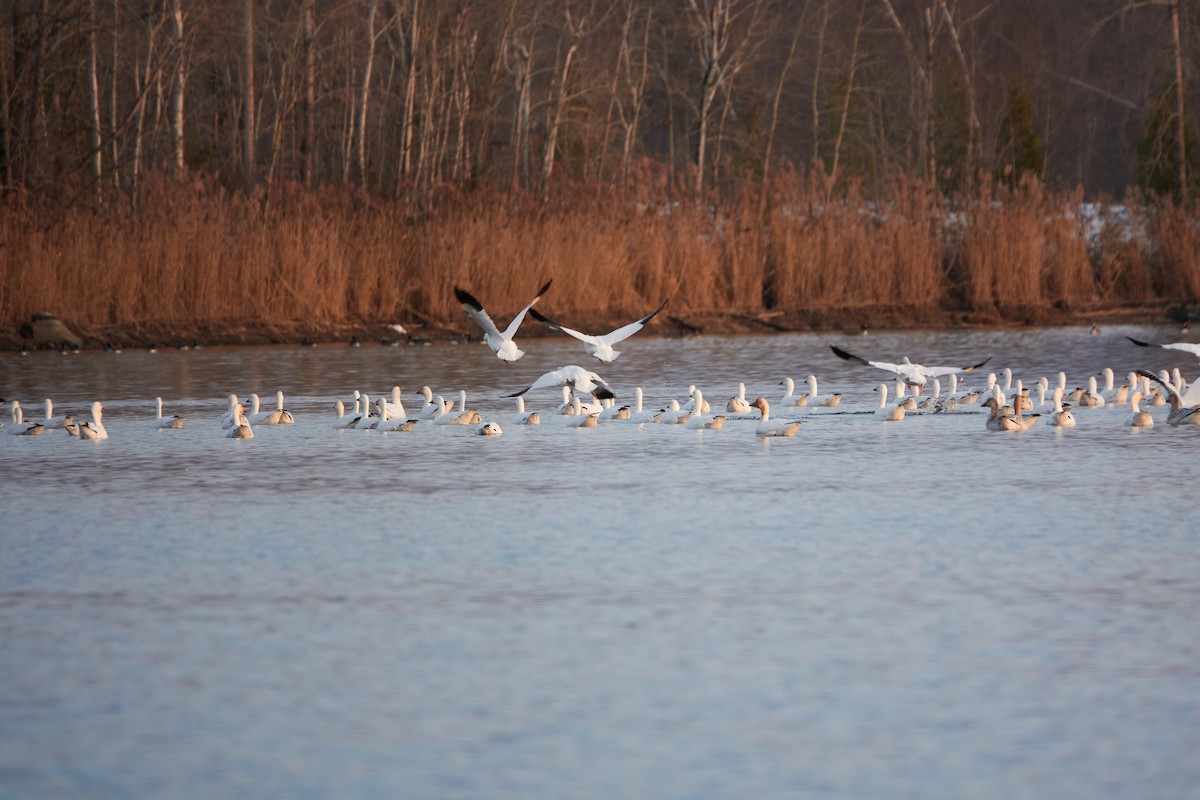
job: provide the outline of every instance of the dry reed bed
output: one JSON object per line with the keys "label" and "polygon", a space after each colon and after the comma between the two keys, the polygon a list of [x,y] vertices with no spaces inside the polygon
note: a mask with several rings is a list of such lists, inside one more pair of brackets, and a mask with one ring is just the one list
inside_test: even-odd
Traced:
{"label": "dry reed bed", "polygon": [[440,200],[431,210],[341,192],[292,192],[286,198],[233,194],[202,186],[158,183],[138,197],[139,211],[47,210],[20,198],[7,198],[0,222],[0,321],[11,328],[44,309],[84,327],[237,322],[325,325],[378,321],[413,321],[463,325],[451,288],[467,286],[502,317],[525,304],[545,279],[556,283],[543,308],[574,322],[616,320],[642,313],[671,296],[671,315],[782,312],[885,308],[1005,312],[1032,308],[1085,309],[1134,302],[1200,300],[1200,229],[1185,209],[1170,203],[1129,206],[1126,214],[1097,227],[1079,216],[1080,193],[1054,193],[1031,181],[1012,191],[984,187],[974,196],[939,202],[920,182],[899,182],[882,200],[869,201],[852,190],[830,200],[817,181],[791,176],[777,181],[766,197],[753,191],[715,212],[667,200],[636,206],[604,189],[577,189],[549,199],[482,192]]}

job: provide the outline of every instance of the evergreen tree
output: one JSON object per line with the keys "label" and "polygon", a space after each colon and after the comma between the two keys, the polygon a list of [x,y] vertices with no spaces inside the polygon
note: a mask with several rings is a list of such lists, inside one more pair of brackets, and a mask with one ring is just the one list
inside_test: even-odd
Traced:
{"label": "evergreen tree", "polygon": [[[1150,111],[1143,124],[1142,131],[1135,148],[1138,172],[1138,183],[1140,187],[1162,195],[1179,195],[1176,103],[1174,95],[1174,85],[1170,84],[1160,90]],[[1197,186],[1197,128],[1196,121],[1185,105],[1185,153],[1189,192]]]}
{"label": "evergreen tree", "polygon": [[1045,164],[1044,148],[1036,132],[1032,103],[1024,86],[1016,77],[1009,82],[1005,111],[1001,124],[996,155],[996,179],[1015,187],[1025,173],[1032,173],[1040,179],[1044,176]]}

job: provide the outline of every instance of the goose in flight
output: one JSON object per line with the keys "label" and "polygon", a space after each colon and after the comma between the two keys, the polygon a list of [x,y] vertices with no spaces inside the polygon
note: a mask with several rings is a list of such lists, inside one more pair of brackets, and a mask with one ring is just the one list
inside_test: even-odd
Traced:
{"label": "goose in flight", "polygon": [[598,400],[615,398],[615,394],[610,386],[597,374],[577,365],[567,365],[544,374],[527,387],[515,393],[506,396],[511,397],[518,397],[532,390],[555,387],[569,387],[572,394],[579,392],[591,393]]}
{"label": "goose in flight", "polygon": [[1171,409],[1168,413],[1167,420],[1168,425],[1174,426],[1183,425],[1200,425],[1200,405],[1187,406],[1178,390],[1159,376],[1147,370],[1137,370],[1137,374],[1148,380],[1152,380],[1161,385],[1168,395]]}
{"label": "goose in flight", "polygon": [[467,313],[484,330],[484,341],[502,361],[512,362],[521,358],[525,353],[517,347],[513,337],[528,312],[550,287],[552,281],[548,281],[539,291],[533,300],[513,319],[505,330],[501,332],[478,300],[468,292],[458,287],[454,289],[456,297]]}
{"label": "goose in flight", "polygon": [[[1136,345],[1143,347],[1158,347],[1163,349],[1174,350],[1190,353],[1200,359],[1200,344],[1194,343],[1180,342],[1164,344],[1149,343],[1126,336],[1127,339]],[[1185,391],[1181,391],[1181,399],[1184,406],[1200,404],[1200,381],[1196,381]]]}
{"label": "goose in flight", "polygon": [[670,298],[656,309],[656,310],[633,322],[602,335],[589,335],[553,322],[535,309],[530,311],[533,317],[550,328],[566,334],[582,342],[585,352],[602,362],[609,363],[614,361],[621,353],[613,349],[613,345],[618,344],[639,331],[663,309]]}
{"label": "goose in flight", "polygon": [[931,378],[976,370],[990,361],[991,356],[976,364],[962,367],[940,366],[926,366],[911,362],[906,356],[900,364],[867,360],[831,345],[832,352],[841,359],[891,372],[899,376],[907,386],[920,396],[924,384]]}

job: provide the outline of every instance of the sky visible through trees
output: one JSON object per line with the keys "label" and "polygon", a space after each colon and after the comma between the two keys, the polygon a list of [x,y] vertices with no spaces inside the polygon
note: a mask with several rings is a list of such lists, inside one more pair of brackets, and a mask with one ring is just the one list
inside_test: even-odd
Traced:
{"label": "sky visible through trees", "polygon": [[[948,192],[1011,169],[1015,152],[1055,187],[1081,187],[1087,196],[1117,196],[1152,174],[1160,191],[1178,172],[1177,124],[1181,104],[1190,118],[1197,31],[1192,0],[1134,3],[1124,0],[576,0],[10,0],[0,26],[0,175],[5,191],[22,190],[57,203],[130,192],[152,172],[201,173],[237,188],[273,184],[354,185],[381,197],[420,196],[446,185],[542,191],[557,180],[623,182],[652,170],[681,192],[728,194],[782,170],[822,170],[832,185],[878,186],[900,175],[935,179]],[[1020,118],[1025,139],[1014,143],[1012,120]]]}

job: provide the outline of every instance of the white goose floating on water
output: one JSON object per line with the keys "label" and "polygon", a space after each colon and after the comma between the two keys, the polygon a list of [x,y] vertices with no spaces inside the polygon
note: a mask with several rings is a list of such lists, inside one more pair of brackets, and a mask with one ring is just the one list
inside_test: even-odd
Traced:
{"label": "white goose floating on water", "polygon": [[516,411],[513,417],[514,423],[520,425],[536,425],[540,424],[541,420],[539,412],[535,411],[527,411],[525,405],[525,400],[523,396],[515,397]]}
{"label": "white goose floating on water", "polygon": [[738,384],[738,393],[727,401],[726,410],[731,413],[741,414],[750,413],[753,406],[746,398],[746,389],[744,381]]}
{"label": "white goose floating on water", "polygon": [[156,427],[160,429],[179,429],[183,427],[186,417],[178,415],[163,416],[163,401],[160,395],[156,400],[157,415],[156,416]]}
{"label": "white goose floating on water", "polygon": [[[691,414],[686,424],[689,429],[700,429],[721,430],[727,418],[725,415],[708,415],[699,410]],[[701,390],[697,388],[692,390],[692,400],[695,408],[706,409],[707,407]]]}
{"label": "white goose floating on water", "polygon": [[1053,411],[1049,419],[1049,424],[1054,427],[1076,427],[1077,422],[1074,416],[1069,409],[1069,405],[1064,405],[1063,400],[1063,395],[1064,391],[1062,387],[1056,386],[1053,395]]}
{"label": "white goose floating on water", "polygon": [[661,311],[669,301],[669,297],[656,310],[633,322],[602,335],[590,335],[561,325],[549,319],[535,309],[530,310],[531,315],[549,328],[565,333],[581,342],[587,354],[605,363],[611,363],[620,355],[619,351],[614,350],[612,346],[627,339],[639,331]]}
{"label": "white goose floating on water", "polygon": [[47,429],[62,429],[74,422],[74,415],[63,415],[56,417],[53,414],[53,404],[51,398],[46,398],[44,402],[45,404],[45,418],[40,424]]}
{"label": "white goose floating on water", "polygon": [[513,319],[505,330],[501,332],[478,300],[468,292],[458,287],[454,289],[455,295],[467,313],[484,330],[484,341],[500,360],[512,362],[521,358],[525,353],[517,347],[513,338],[528,312],[549,289],[552,281],[548,281],[539,291],[533,300]]}
{"label": "white goose floating on water", "polygon": [[18,401],[13,400],[10,411],[12,418],[12,422],[4,428],[5,433],[9,435],[40,435],[44,432],[45,428],[43,424],[35,421],[25,422],[23,415],[23,409]]}
{"label": "white goose floating on water", "polygon": [[800,420],[794,420],[774,419],[770,418],[769,403],[765,398],[760,397],[751,403],[752,407],[758,408],[761,413],[761,419],[755,429],[756,435],[760,437],[787,437],[794,436],[804,423]]}
{"label": "white goose floating on water", "polygon": [[1147,427],[1152,427],[1154,423],[1153,418],[1149,411],[1146,411],[1140,408],[1140,403],[1143,398],[1142,391],[1134,390],[1129,398],[1129,404],[1132,412],[1125,418],[1125,426],[1138,428]]}
{"label": "white goose floating on water", "polygon": [[896,363],[867,360],[831,345],[831,349],[836,356],[845,360],[891,372],[899,376],[907,386],[920,395],[924,384],[931,378],[972,371],[983,366],[990,360],[991,356],[976,364],[961,367],[939,366],[927,366],[912,362],[906,356],[902,363]]}
{"label": "white goose floating on water", "polygon": [[108,433],[102,421],[102,417],[103,405],[98,401],[91,403],[91,419],[79,425],[80,439],[97,440],[103,440],[108,438]]}
{"label": "white goose floating on water", "polygon": [[875,418],[885,422],[896,422],[903,421],[905,414],[905,409],[903,405],[891,404],[888,403],[888,389],[886,383],[882,383],[877,386],[875,391],[879,392],[880,400],[879,407],[873,411]]}
{"label": "white goose floating on water", "polygon": [[807,376],[806,381],[809,389],[808,393],[801,395],[802,401],[798,404],[809,407],[836,407],[840,406],[843,394],[839,393],[823,396],[818,393],[818,383],[815,375],[811,374]]}

